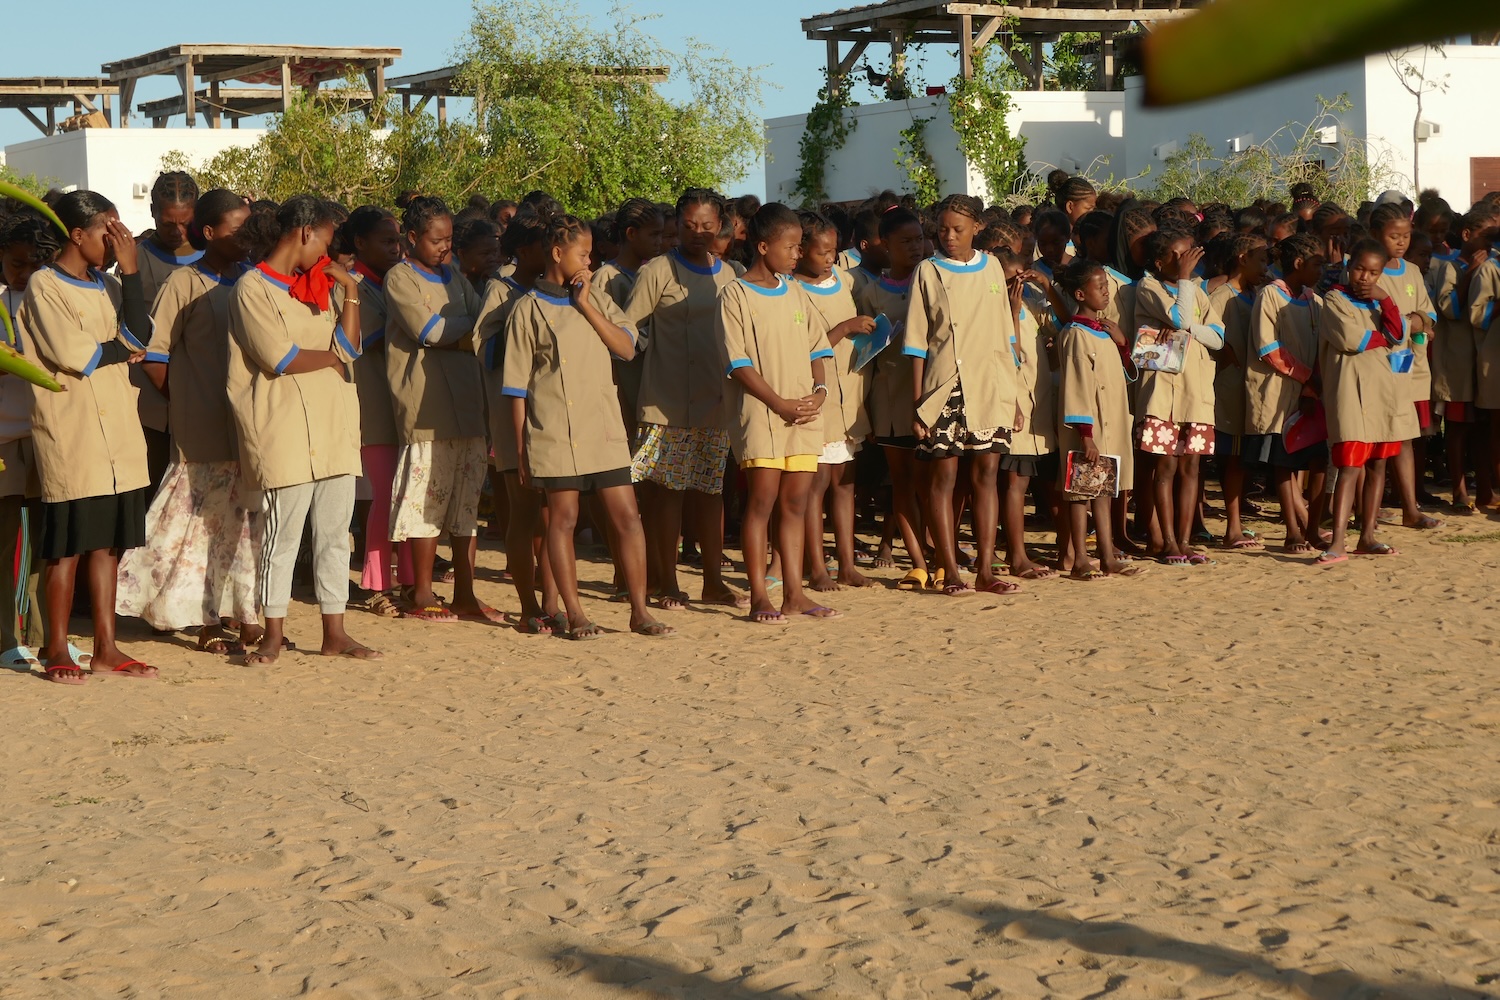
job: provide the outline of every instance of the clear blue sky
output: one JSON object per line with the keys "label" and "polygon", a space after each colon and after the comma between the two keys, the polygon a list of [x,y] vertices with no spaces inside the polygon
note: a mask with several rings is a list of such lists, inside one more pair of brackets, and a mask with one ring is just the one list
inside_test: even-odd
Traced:
{"label": "clear blue sky", "polygon": [[[301,0],[260,0],[248,6],[174,5],[155,17],[147,12],[168,6],[148,4],[133,8],[113,0],[72,0],[65,12],[47,3],[12,3],[4,15],[6,44],[0,76],[97,76],[101,64],[178,43],[201,42],[400,46],[404,55],[389,72],[394,76],[448,65],[458,39],[467,31],[472,7],[469,0],[420,0],[416,3],[376,0],[345,7]],[[825,57],[822,45],[805,39],[798,19],[851,4],[851,0],[816,0],[800,3],[778,0],[706,4],[698,0],[635,0],[627,5],[633,13],[661,15],[646,28],[669,48],[679,48],[685,39],[696,38],[724,52],[741,65],[760,67],[767,84],[761,107],[763,118],[805,113],[815,98]],[[18,111],[0,110],[0,146],[38,137],[39,133]],[[937,83],[951,75],[951,53],[932,51],[927,58],[926,74]],[[164,77],[141,83],[136,102],[174,94],[176,84]],[[610,0],[578,0],[576,11],[608,24]],[[764,176],[759,166],[734,189],[761,193]],[[888,54],[873,47],[870,56],[882,67]],[[682,96],[670,83],[667,93]]]}

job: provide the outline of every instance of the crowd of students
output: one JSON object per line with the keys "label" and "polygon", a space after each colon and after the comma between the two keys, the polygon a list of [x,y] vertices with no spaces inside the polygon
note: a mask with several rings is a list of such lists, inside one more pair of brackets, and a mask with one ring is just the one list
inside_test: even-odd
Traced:
{"label": "crowd of students", "polygon": [[[839,616],[812,594],[868,585],[860,564],[892,565],[897,540],[911,564],[897,588],[953,596],[1012,593],[1028,580],[1141,575],[1149,558],[1173,567],[1210,564],[1202,521],[1209,459],[1223,488],[1226,551],[1265,547],[1244,525],[1251,484],[1264,482],[1279,503],[1287,550],[1329,567],[1355,553],[1396,555],[1376,534],[1388,474],[1406,528],[1435,528],[1426,475],[1447,475],[1457,515],[1493,504],[1500,433],[1500,338],[1488,336],[1500,297],[1500,197],[1458,214],[1431,192],[1417,205],[1393,191],[1351,213],[1295,187],[1288,206],[1140,202],[1058,173],[1047,204],[1003,210],[959,194],[927,208],[892,194],[813,212],[688,189],[673,206],[632,198],[605,219],[581,221],[540,191],[518,203],[475,200],[455,214],[440,199],[408,193],[396,208],[345,208],[313,196],[258,203],[169,172],[152,189],[153,230],[136,239],[106,199],[86,190],[48,197],[67,232],[15,205],[0,220],[4,304],[16,320],[16,348],[56,375],[61,394],[0,377],[0,660],[72,685],[92,674],[156,676],[115,644],[115,614],[142,618],[160,632],[196,631],[199,649],[269,665],[289,646],[284,626],[300,556],[322,612],[321,654],[379,658],[345,631],[353,532],[361,537],[366,610],[435,623],[474,620],[584,640],[599,635],[580,601],[574,540],[586,522],[611,552],[615,590],[635,633],[658,638],[674,631],[654,615],[697,601],[741,610],[757,624]],[[482,508],[504,540],[520,613],[507,617],[481,601],[473,585]],[[80,567],[95,626],[91,656],[67,642]],[[725,582],[725,524],[738,530],[749,594]],[[1026,543],[1027,503],[1055,535],[1055,557],[1035,559]],[[873,554],[856,540],[857,516],[875,506],[885,535]],[[681,588],[677,566],[689,553],[703,568],[696,599]],[[1181,357],[1146,365],[1142,344],[1172,339]],[[958,542],[967,518],[974,551]]]}

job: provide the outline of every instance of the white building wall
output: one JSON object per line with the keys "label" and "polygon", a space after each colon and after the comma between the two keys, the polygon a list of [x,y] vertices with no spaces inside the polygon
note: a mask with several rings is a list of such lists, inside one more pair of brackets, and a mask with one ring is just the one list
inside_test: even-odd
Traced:
{"label": "white building wall", "polygon": [[[987,195],[982,180],[971,170],[959,150],[948,107],[948,96],[864,105],[846,111],[859,123],[846,142],[831,158],[827,169],[830,200],[857,201],[885,189],[904,191],[908,187],[905,173],[896,162],[901,130],[910,126],[916,118],[931,118],[925,129],[926,144],[933,157],[943,191]],[[1052,166],[1088,167],[1123,175],[1116,165],[1125,155],[1124,94],[1104,92],[1011,93],[1013,108],[1007,119],[1012,132],[1027,137],[1027,161],[1044,171]],[[792,191],[799,163],[799,144],[805,129],[806,115],[769,119],[765,124],[767,141],[766,188],[768,200],[796,201]]]}
{"label": "white building wall", "polygon": [[[1435,188],[1461,212],[1480,196],[1471,190],[1471,157],[1500,157],[1500,129],[1496,125],[1496,94],[1500,84],[1500,46],[1453,45],[1427,54],[1426,79],[1443,87],[1424,94],[1423,119],[1441,126],[1441,132],[1416,145],[1419,169],[1414,171],[1412,129],[1416,114],[1416,99],[1402,87],[1397,73],[1385,55],[1372,56],[1365,61],[1365,86],[1368,97],[1367,114],[1369,134],[1388,146],[1395,168],[1406,178],[1416,178],[1422,188]],[[1420,47],[1405,54],[1406,60],[1420,68],[1423,59]],[[1415,187],[1407,183],[1408,194],[1415,195]]]}
{"label": "white building wall", "polygon": [[162,158],[175,151],[183,152],[193,164],[201,163],[228,148],[251,145],[266,132],[259,129],[192,129],[115,128],[78,130],[10,145],[5,150],[6,162],[15,171],[61,187],[74,186],[99,192],[116,204],[126,225],[138,233],[151,227],[149,189],[162,170]]}

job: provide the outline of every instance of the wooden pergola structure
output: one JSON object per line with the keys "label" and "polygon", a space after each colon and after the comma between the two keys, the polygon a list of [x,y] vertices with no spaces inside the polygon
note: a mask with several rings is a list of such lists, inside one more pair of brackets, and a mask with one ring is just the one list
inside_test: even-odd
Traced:
{"label": "wooden pergola structure", "polygon": [[[138,109],[152,120],[154,127],[165,127],[170,116],[185,115],[187,126],[194,126],[200,109],[211,128],[219,128],[226,117],[237,127],[239,117],[289,110],[296,90],[313,90],[325,81],[343,78],[356,71],[363,74],[369,90],[348,95],[352,100],[377,101],[386,91],[384,72],[401,54],[400,48],[288,46],[277,45],[181,44],[106,64],[101,69],[121,97],[120,127],[128,127],[128,114],[138,81],[149,76],[174,76],[181,90],[177,96],[141,104]],[[245,87],[224,88],[226,81],[250,85]]]}
{"label": "wooden pergola structure", "polygon": [[845,77],[872,43],[888,43],[891,47],[891,67],[901,66],[907,44],[942,44],[958,46],[961,76],[972,79],[975,54],[999,35],[1007,55],[1036,90],[1043,89],[1043,46],[1064,31],[1100,32],[1102,41],[1098,55],[1101,81],[1114,77],[1114,36],[1138,24],[1148,29],[1152,23],[1186,16],[1207,0],[1006,0],[1002,2],[943,2],[939,0],[888,0],[882,3],[850,8],[803,19],[801,23],[807,38],[825,42],[829,79]]}
{"label": "wooden pergola structure", "polygon": [[84,78],[62,77],[31,77],[27,78],[0,78],[0,109],[17,109],[45,135],[54,135],[58,130],[57,110],[71,108],[73,117],[96,113],[102,114],[107,125],[112,123],[112,99],[120,94],[119,87],[99,77]]}
{"label": "wooden pergola structure", "polygon": [[[440,123],[447,123],[446,98],[451,97],[473,97],[476,102],[476,117],[482,117],[484,110],[483,96],[472,94],[458,83],[464,67],[460,64],[425,72],[394,77],[387,81],[388,91],[401,96],[403,111],[411,112],[415,98],[415,110],[422,111],[435,99],[437,117]],[[665,83],[670,75],[667,67],[626,67],[612,68],[596,67],[591,70],[598,79],[618,82],[627,80],[653,84]]]}

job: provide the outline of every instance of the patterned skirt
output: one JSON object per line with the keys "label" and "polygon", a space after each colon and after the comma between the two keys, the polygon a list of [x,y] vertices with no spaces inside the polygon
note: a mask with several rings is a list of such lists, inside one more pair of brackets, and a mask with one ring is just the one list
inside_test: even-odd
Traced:
{"label": "patterned skirt", "polygon": [[243,486],[237,461],[206,463],[177,463],[171,466],[146,514],[146,546],[125,552],[119,563],[116,608],[119,615],[142,618],[155,628],[173,630],[218,623],[222,617],[253,625],[259,622],[257,603],[257,569],[261,547],[260,494]]}
{"label": "patterned skirt", "polygon": [[652,482],[676,491],[692,490],[707,494],[722,494],[725,467],[730,448],[727,430],[716,428],[685,428],[654,424],[642,424],[638,436],[639,443],[632,462],[631,473],[633,483]]}
{"label": "patterned skirt", "polygon": [[1008,451],[1011,432],[1008,428],[987,428],[977,429],[967,426],[961,380],[957,379],[939,415],[929,430],[929,436],[917,444],[918,459],[937,460],[973,455]]}

